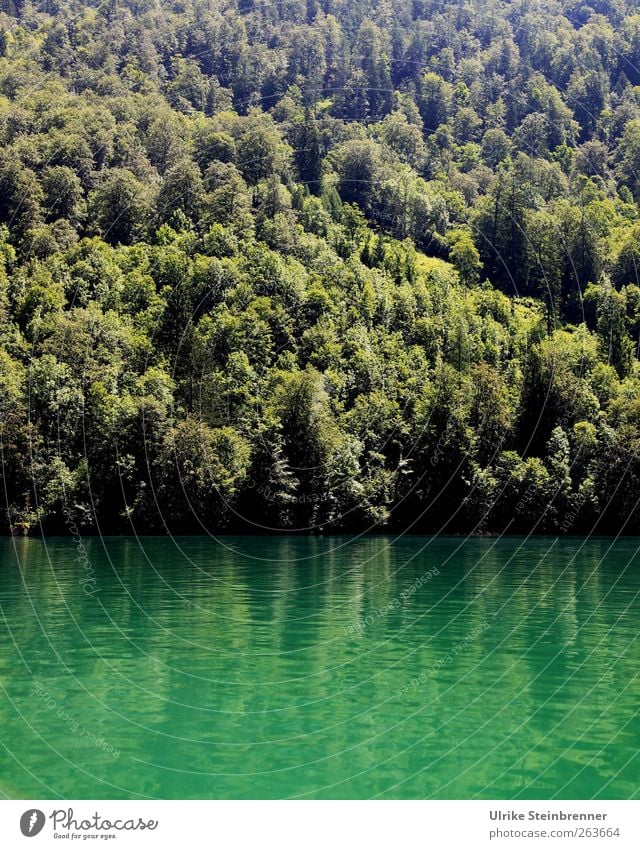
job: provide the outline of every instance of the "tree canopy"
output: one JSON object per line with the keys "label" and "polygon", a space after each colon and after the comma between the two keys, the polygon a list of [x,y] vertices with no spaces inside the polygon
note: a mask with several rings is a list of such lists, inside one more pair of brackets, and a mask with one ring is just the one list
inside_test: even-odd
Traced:
{"label": "tree canopy", "polygon": [[430,531],[640,532],[638,448],[640,444],[640,16],[633,0],[489,0],[481,4],[443,0],[312,0],[271,3],[250,0],[5,1],[0,16],[0,446],[5,505],[0,524],[2,532],[66,531],[70,525],[90,531],[353,530],[391,528]]}

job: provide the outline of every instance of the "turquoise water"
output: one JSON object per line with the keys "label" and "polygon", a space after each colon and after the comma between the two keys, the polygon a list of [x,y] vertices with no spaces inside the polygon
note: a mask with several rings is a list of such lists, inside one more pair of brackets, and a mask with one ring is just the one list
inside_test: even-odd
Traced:
{"label": "turquoise water", "polygon": [[638,557],[636,540],[407,538],[129,538],[83,539],[84,548],[61,538],[1,540],[0,794],[28,798],[637,798],[640,790],[640,730]]}

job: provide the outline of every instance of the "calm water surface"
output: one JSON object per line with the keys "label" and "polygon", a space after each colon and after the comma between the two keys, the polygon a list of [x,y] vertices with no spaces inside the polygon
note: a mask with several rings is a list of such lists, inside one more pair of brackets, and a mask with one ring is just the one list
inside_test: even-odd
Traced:
{"label": "calm water surface", "polygon": [[[0,796],[20,798],[370,798],[636,798],[640,795],[639,568],[636,540],[404,538],[183,538],[85,538],[87,561],[70,540],[0,540]],[[95,578],[95,594],[87,595],[81,581]]]}

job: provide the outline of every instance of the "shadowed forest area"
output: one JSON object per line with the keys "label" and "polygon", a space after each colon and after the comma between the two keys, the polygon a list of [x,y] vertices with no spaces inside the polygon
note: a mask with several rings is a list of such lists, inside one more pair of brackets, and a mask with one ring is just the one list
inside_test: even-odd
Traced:
{"label": "shadowed forest area", "polygon": [[408,530],[449,532],[640,533],[640,363],[640,15],[633,0],[449,2],[445,0],[142,0],[3,2],[0,29],[0,444],[3,481],[2,533],[114,533]]}

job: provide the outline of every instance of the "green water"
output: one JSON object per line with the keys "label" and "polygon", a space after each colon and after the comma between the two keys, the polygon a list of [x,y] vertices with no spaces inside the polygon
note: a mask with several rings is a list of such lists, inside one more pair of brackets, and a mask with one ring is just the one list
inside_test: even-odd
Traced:
{"label": "green water", "polygon": [[403,538],[229,538],[85,539],[86,555],[71,540],[1,540],[0,795],[18,798],[328,798],[639,798],[640,788],[639,610],[637,540]]}

